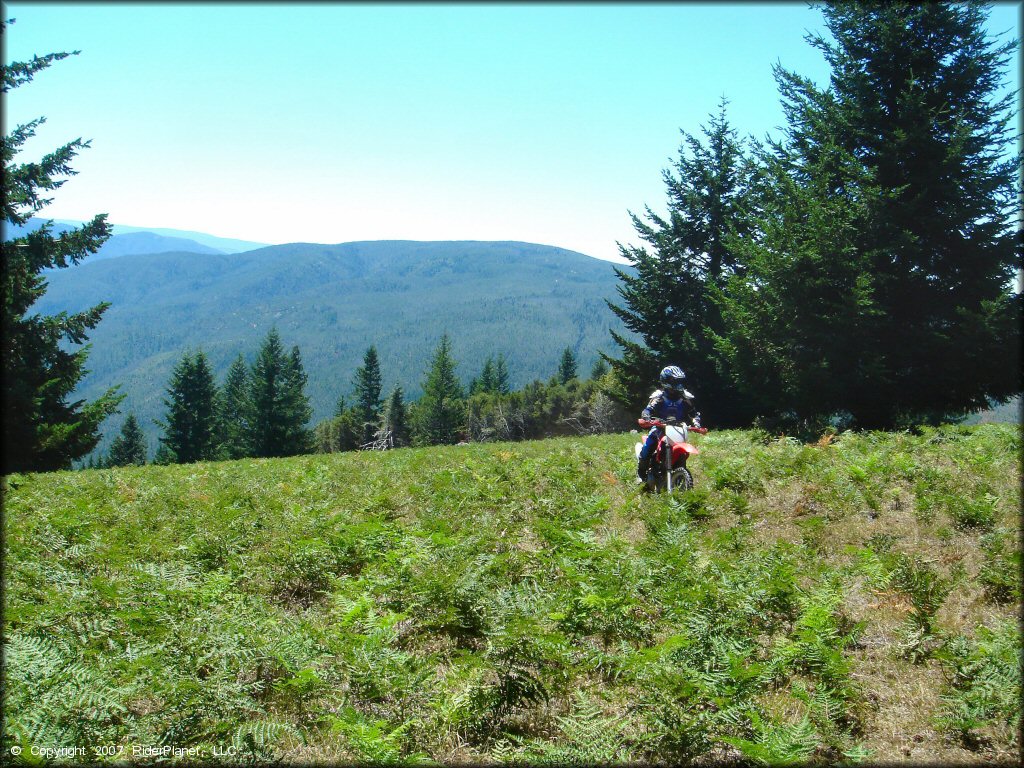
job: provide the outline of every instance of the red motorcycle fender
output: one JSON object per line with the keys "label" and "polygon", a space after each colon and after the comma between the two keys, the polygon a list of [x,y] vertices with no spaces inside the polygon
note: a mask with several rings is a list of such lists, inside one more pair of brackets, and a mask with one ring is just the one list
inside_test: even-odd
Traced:
{"label": "red motorcycle fender", "polygon": [[675,464],[677,460],[684,461],[691,455],[699,454],[699,449],[687,442],[682,443],[678,443],[673,446],[673,463]]}

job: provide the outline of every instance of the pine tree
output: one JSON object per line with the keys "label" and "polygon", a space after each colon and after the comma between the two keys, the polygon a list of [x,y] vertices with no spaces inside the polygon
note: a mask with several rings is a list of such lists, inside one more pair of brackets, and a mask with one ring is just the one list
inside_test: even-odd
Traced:
{"label": "pine tree", "polygon": [[147,458],[147,450],[144,436],[133,413],[129,413],[118,436],[113,440],[105,465],[110,467],[134,465],[145,465]]}
{"label": "pine tree", "polygon": [[250,455],[251,449],[248,440],[252,419],[252,405],[250,397],[249,371],[241,353],[234,361],[228,371],[218,401],[218,413],[221,449],[223,456],[228,459],[239,459]]}
{"label": "pine tree", "polygon": [[415,435],[416,442],[421,445],[451,444],[457,442],[465,420],[465,402],[461,386],[455,373],[455,363],[451,356],[450,338],[444,334],[432,359],[430,369],[423,384],[424,394],[416,404]]}
{"label": "pine tree", "polygon": [[282,407],[286,357],[276,328],[272,328],[268,333],[253,364],[250,377],[250,399],[252,410],[252,418],[248,438],[254,457],[284,456],[284,432]]}
{"label": "pine tree", "polygon": [[361,426],[361,442],[365,443],[371,440],[379,424],[383,402],[381,398],[382,380],[378,357],[375,347],[371,345],[364,354],[363,365],[356,369],[353,382],[356,414]]}
{"label": "pine tree", "polygon": [[293,455],[312,450],[311,437],[305,426],[311,415],[311,409],[304,391],[306,380],[298,348],[294,347],[290,355],[284,352],[276,327],[270,330],[253,365],[250,378],[250,399],[253,415],[248,437],[253,455],[259,457],[276,457]]}
{"label": "pine tree", "polygon": [[[84,345],[89,330],[95,328],[109,304],[103,303],[81,313],[43,316],[31,311],[32,305],[44,294],[47,284],[41,273],[47,268],[64,268],[97,251],[111,233],[104,214],[81,227],[54,238],[50,221],[37,231],[4,242],[2,278],[3,441],[1,473],[69,469],[74,461],[93,451],[99,440],[99,424],[115,411],[122,398],[113,387],[92,403],[68,400],[84,373],[89,346],[70,351],[65,344]],[[51,201],[45,195],[63,185],[67,177],[74,174],[70,161],[90,143],[77,139],[44,156],[38,163],[14,164],[14,159],[45,119],[41,117],[6,133],[0,146],[3,163],[3,211],[5,227],[23,225]],[[78,51],[34,57],[31,62],[13,62],[3,67],[3,94],[30,82],[38,72]],[[0,36],[5,33],[7,23],[0,22]]]}
{"label": "pine tree", "polygon": [[577,364],[575,355],[571,347],[566,347],[562,354],[558,369],[557,378],[560,383],[565,384],[577,376]]}
{"label": "pine tree", "polygon": [[189,463],[216,459],[218,446],[216,403],[218,395],[216,385],[206,357],[201,350],[192,355],[186,352],[173,370],[164,403],[167,409],[165,421],[156,423],[164,429],[164,436],[159,439],[164,450],[160,454],[160,462]]}
{"label": "pine tree", "polygon": [[[824,427],[822,419],[841,412],[847,402],[844,383],[858,377],[857,369],[867,358],[867,344],[879,312],[864,276],[864,256],[856,246],[857,231],[867,204],[862,186],[851,181],[859,176],[856,158],[832,144],[796,166],[785,149],[777,145],[761,156],[767,177],[773,180],[762,189],[760,235],[737,246],[747,267],[745,274],[735,276],[720,297],[727,329],[719,339],[719,347],[751,411],[786,429]],[[852,328],[860,328],[861,336],[848,336]]]}
{"label": "pine tree", "polygon": [[407,445],[409,441],[409,428],[407,410],[402,389],[399,385],[392,392],[385,405],[382,425],[385,430],[391,432],[393,442],[396,447]]}
{"label": "pine tree", "polygon": [[481,370],[480,376],[471,380],[468,390],[470,395],[481,393],[493,392],[495,384],[494,371],[494,361],[492,356],[488,356]]}
{"label": "pine tree", "polygon": [[[887,427],[923,420],[940,420],[1018,391],[1020,296],[1012,294],[1011,279],[1021,264],[1019,157],[1006,158],[1012,143],[1013,96],[996,97],[1016,42],[997,44],[984,33],[985,12],[980,4],[910,3],[868,4],[828,3],[823,9],[832,41],[816,35],[808,40],[823,52],[833,71],[826,91],[797,74],[776,68],[789,128],[784,146],[775,147],[774,208],[768,212],[768,237],[754,246],[752,270],[726,308],[735,325],[722,345],[745,371],[777,372],[785,378],[790,411],[807,419],[844,411],[861,427]],[[795,202],[789,193],[797,187],[803,199]]]}
{"label": "pine tree", "polygon": [[623,351],[621,359],[602,354],[615,373],[612,395],[629,409],[647,399],[662,367],[672,364],[684,367],[701,401],[702,408],[716,424],[739,424],[745,422],[744,402],[733,381],[724,374],[715,338],[724,328],[717,299],[731,275],[744,272],[734,244],[749,238],[757,168],[745,146],[727,120],[725,99],[703,130],[704,141],[681,130],[684,141],[674,167],[662,172],[668,194],[668,218],[662,218],[646,207],[646,221],[632,214],[634,229],[651,248],[620,246],[620,253],[635,268],[632,274],[616,268],[623,305],[608,304],[625,325],[640,337],[639,343],[612,331],[613,338]]}
{"label": "pine tree", "polygon": [[595,361],[591,369],[590,376],[590,380],[596,380],[602,378],[610,369],[608,364],[603,357],[599,356]]}
{"label": "pine tree", "polygon": [[497,394],[506,395],[510,392],[509,374],[506,359],[503,353],[500,352],[495,363],[494,374],[495,381],[494,390]]}
{"label": "pine tree", "polygon": [[294,345],[288,357],[286,369],[286,394],[285,401],[286,423],[288,427],[286,438],[290,446],[289,455],[305,454],[312,451],[312,436],[307,426],[313,412],[305,389],[308,379],[303,366],[299,347]]}

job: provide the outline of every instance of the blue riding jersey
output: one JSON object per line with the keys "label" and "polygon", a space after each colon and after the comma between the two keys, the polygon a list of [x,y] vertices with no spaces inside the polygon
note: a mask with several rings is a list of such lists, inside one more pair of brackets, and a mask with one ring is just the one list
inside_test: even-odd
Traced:
{"label": "blue riding jersey", "polygon": [[[642,413],[642,419],[674,419],[678,421],[690,420],[696,412],[692,399],[693,395],[684,389],[677,399],[670,398],[668,394],[661,390],[657,390],[652,395],[649,403]],[[647,436],[640,454],[640,458],[645,459],[657,444],[658,434],[658,427],[653,427]]]}

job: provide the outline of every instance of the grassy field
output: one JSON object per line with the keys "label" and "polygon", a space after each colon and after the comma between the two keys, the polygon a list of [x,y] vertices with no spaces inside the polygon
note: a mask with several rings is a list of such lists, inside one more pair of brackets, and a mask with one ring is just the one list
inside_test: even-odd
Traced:
{"label": "grassy field", "polygon": [[7,477],[4,486],[5,687],[3,753],[26,761],[279,760],[301,762],[706,762],[743,756],[761,762],[1015,761],[1020,744],[1020,427],[1006,423],[889,434],[847,434],[812,445],[740,431],[707,434],[693,466],[697,489],[674,498],[640,495],[633,484],[632,435]]}

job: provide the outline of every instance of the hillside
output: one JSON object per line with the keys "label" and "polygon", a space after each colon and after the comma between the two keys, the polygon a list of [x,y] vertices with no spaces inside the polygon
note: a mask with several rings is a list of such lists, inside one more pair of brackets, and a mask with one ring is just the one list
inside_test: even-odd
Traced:
{"label": "hillside", "polygon": [[630,434],[586,438],[7,477],[5,481],[6,723],[3,749],[111,745],[113,758],[132,759],[134,748],[195,749],[190,761],[217,751],[235,760],[374,761],[680,762],[691,758],[939,763],[1013,760],[1018,748],[1020,676],[1019,491],[1021,436],[1017,426],[993,424],[924,430],[923,434],[847,433],[813,446],[741,431],[708,434],[693,465],[698,489],[675,499],[636,494]]}
{"label": "hillside", "polygon": [[[198,233],[187,233],[174,230],[164,230],[157,232],[138,228],[113,225],[114,233],[96,253],[88,255],[76,265],[70,265],[67,269],[75,270],[79,267],[101,260],[115,257],[178,251],[204,254],[233,252],[206,244],[184,235],[191,235],[206,240],[218,240]],[[11,239],[39,229],[46,220],[32,216],[25,225],[4,226],[4,239]],[[54,221],[51,231],[55,236],[73,229],[81,222],[61,221]],[[46,270],[48,276],[64,270]]]}
{"label": "hillside", "polygon": [[[127,396],[121,411],[135,411],[154,451],[157,432],[152,420],[163,417],[163,400],[172,367],[187,349],[203,348],[220,380],[239,352],[251,361],[270,328],[276,326],[285,344],[300,346],[316,421],[331,415],[339,396],[351,392],[352,376],[369,344],[377,345],[386,392],[399,383],[408,397],[417,397],[430,358],[443,332],[450,333],[459,374],[468,383],[489,355],[505,354],[514,388],[554,374],[563,349],[572,346],[585,373],[601,350],[613,351],[608,328],[624,329],[604,301],[617,296],[613,264],[559,248],[515,242],[428,242],[386,241],[335,245],[289,244],[232,255],[181,253],[150,254],[99,261],[49,275],[50,288],[36,306],[39,312],[77,311],[104,300],[113,304],[90,337],[89,375],[82,380],[78,393],[89,400],[119,382]],[[107,436],[119,431],[122,416],[105,422]]]}

